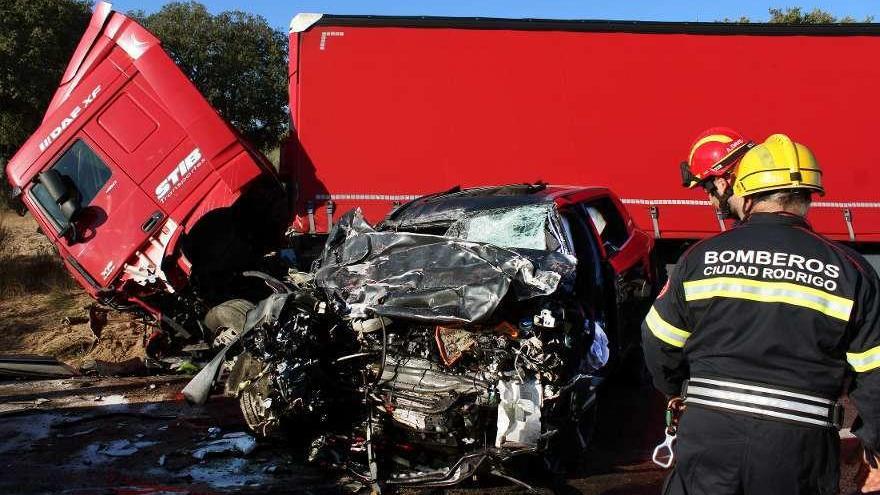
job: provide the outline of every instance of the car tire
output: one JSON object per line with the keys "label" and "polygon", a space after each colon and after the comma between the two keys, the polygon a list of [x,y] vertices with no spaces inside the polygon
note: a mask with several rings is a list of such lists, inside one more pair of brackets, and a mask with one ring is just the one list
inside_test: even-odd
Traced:
{"label": "car tire", "polygon": [[210,309],[205,316],[203,321],[205,326],[209,333],[206,337],[207,340],[212,341],[225,330],[230,330],[236,333],[241,333],[245,325],[248,312],[255,307],[251,302],[244,299],[233,299],[224,302]]}
{"label": "car tire", "polygon": [[264,362],[254,357],[250,352],[244,351],[236,357],[226,378],[225,384],[224,395],[234,398],[238,398],[243,388],[249,381],[254,379],[258,374],[262,372],[265,366]]}
{"label": "car tire", "polygon": [[268,397],[269,399],[270,385],[269,377],[264,375],[249,383],[241,389],[239,397],[239,404],[241,411],[248,426],[254,433],[263,438],[267,438],[271,437],[279,431],[279,422],[270,409],[266,407]]}

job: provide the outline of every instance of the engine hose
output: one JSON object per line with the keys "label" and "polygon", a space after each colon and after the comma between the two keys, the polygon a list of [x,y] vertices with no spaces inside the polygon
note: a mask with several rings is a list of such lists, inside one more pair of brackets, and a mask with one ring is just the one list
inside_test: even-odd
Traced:
{"label": "engine hose", "polygon": [[[435,373],[442,376],[450,381],[455,381],[456,384],[447,386],[437,387],[424,387],[426,391],[432,390],[441,391],[461,385],[479,386],[484,388],[489,386],[490,383],[471,376],[448,375],[441,372],[436,372],[432,370],[424,370],[416,368],[395,367],[394,371],[389,379],[382,382],[383,384],[391,382],[395,377],[402,376],[424,379],[428,373]],[[417,386],[420,384],[411,384]]]}
{"label": "engine hose", "polygon": [[454,392],[458,390],[458,387],[454,386],[440,387],[436,388],[422,387],[415,385],[409,386],[405,386],[395,385],[391,387],[391,389],[398,392],[402,391],[407,392],[430,394],[444,393],[449,392]]}
{"label": "engine hose", "polygon": [[381,357],[380,366],[374,386],[381,384],[386,364],[387,352],[387,334],[386,327],[384,322],[384,318],[380,316],[379,319],[382,331],[382,350]]}
{"label": "engine hose", "polygon": [[372,356],[375,352],[361,352],[358,353],[347,355],[340,357],[334,360],[334,363],[339,363],[353,359],[361,357],[365,357]]}

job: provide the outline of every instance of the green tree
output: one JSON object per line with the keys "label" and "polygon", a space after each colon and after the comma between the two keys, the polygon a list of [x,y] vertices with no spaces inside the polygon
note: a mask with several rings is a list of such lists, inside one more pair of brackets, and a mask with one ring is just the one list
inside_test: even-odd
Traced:
{"label": "green tree", "polygon": [[[842,24],[859,22],[853,16],[846,16],[839,18],[826,11],[816,8],[808,12],[799,7],[789,7],[785,8],[768,8],[769,18],[767,22],[772,23],[797,24]],[[725,18],[722,22],[749,23],[752,21],[747,17],[743,16],[738,19],[733,19]],[[868,23],[873,22],[873,16],[867,16],[862,22]]]}
{"label": "green tree", "polygon": [[[799,7],[793,7],[784,9],[774,8],[769,8],[770,17],[768,22],[773,23],[800,24],[826,24],[835,23],[839,21],[830,13],[815,7],[811,12],[805,12]],[[839,22],[854,22],[849,16]]]}
{"label": "green tree", "polygon": [[[0,4],[0,164],[4,165],[18,148],[39,125],[47,105],[57,87],[69,59],[84,31],[90,16],[90,0],[3,0]],[[0,189],[4,200],[8,189],[3,165],[0,169]]]}
{"label": "green tree", "polygon": [[168,3],[157,12],[146,16],[141,10],[129,13],[161,40],[164,48],[215,108],[254,145],[264,150],[275,146],[287,129],[287,34],[270,27],[264,18],[239,11],[228,11],[213,15],[199,2]]}

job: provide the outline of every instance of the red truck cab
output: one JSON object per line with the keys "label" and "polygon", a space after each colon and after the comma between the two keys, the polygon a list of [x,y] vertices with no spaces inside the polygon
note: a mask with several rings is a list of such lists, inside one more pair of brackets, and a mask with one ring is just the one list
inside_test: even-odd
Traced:
{"label": "red truck cab", "polygon": [[[122,304],[134,303],[158,315],[160,303],[150,299],[178,292],[187,286],[194,272],[204,267],[206,276],[220,268],[203,266],[216,260],[219,249],[227,251],[222,260],[246,256],[235,250],[233,236],[248,240],[240,225],[271,216],[235,211],[240,209],[269,207],[266,188],[281,192],[270,162],[246,144],[209,104],[163,50],[158,39],[143,28],[102,1],[97,5],[90,23],[69,64],[39,128],[8,163],[6,171],[11,185],[54,245],[77,281],[94,297]],[[201,236],[216,236],[219,231],[225,234],[212,244],[196,240]],[[259,188],[262,202],[245,200]]]}

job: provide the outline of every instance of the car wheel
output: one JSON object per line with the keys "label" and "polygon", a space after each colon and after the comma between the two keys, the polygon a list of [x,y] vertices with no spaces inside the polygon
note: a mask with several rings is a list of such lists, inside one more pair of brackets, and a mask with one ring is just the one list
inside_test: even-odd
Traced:
{"label": "car wheel", "polygon": [[207,313],[204,319],[204,324],[210,334],[206,336],[206,340],[212,341],[214,347],[220,347],[228,343],[235,336],[241,333],[245,324],[248,312],[255,307],[251,302],[244,299],[233,299],[224,302],[210,309]]}
{"label": "car wheel", "polygon": [[270,383],[269,377],[264,375],[246,384],[241,390],[239,398],[239,405],[245,420],[249,428],[258,435],[265,438],[270,437],[278,431],[279,421],[270,408],[271,401],[269,397]]}

